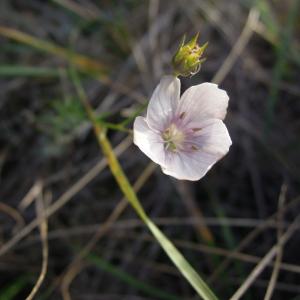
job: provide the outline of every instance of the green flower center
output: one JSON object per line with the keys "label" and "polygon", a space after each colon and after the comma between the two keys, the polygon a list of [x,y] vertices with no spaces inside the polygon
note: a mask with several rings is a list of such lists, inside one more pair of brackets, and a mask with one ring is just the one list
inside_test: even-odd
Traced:
{"label": "green flower center", "polygon": [[166,150],[173,151],[173,152],[178,151],[179,147],[180,149],[184,141],[185,137],[184,133],[174,124],[172,124],[163,132],[162,137],[164,141],[165,147]]}

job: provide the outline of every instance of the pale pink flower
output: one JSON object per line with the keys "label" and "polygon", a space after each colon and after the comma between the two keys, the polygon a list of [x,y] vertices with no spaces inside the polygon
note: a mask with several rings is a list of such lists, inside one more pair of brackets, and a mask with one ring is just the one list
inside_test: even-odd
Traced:
{"label": "pale pink flower", "polygon": [[163,173],[182,180],[198,180],[204,176],[216,162],[224,156],[228,151],[232,143],[226,127],[222,120],[225,118],[229,98],[227,94],[224,90],[218,88],[216,84],[208,83],[204,83],[191,87],[184,92],[180,99],[180,80],[172,76],[164,76],[155,90],[150,100],[145,118],[140,116],[135,119],[134,126],[134,142],[148,157],[161,166]]}

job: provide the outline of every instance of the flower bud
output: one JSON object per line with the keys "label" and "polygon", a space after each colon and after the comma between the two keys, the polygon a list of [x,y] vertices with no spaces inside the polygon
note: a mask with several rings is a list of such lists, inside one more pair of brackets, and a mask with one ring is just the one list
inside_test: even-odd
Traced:
{"label": "flower bud", "polygon": [[198,32],[189,42],[185,44],[185,35],[179,47],[172,60],[172,63],[174,70],[175,75],[178,76],[180,75],[185,77],[192,76],[197,73],[200,69],[202,64],[205,60],[205,58],[200,58],[208,45],[208,42],[201,46],[198,45],[197,41],[199,34]]}

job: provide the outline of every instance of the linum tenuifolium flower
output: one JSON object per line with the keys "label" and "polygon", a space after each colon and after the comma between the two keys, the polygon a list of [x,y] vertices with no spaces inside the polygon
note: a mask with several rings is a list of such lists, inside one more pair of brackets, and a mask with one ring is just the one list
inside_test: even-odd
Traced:
{"label": "linum tenuifolium flower", "polygon": [[226,127],[222,120],[225,118],[229,98],[227,94],[224,90],[218,88],[217,84],[205,83],[193,86],[186,90],[180,98],[180,81],[177,77],[171,76],[164,76],[156,88],[150,100],[147,111],[146,117],[136,117],[134,124],[134,142],[148,157],[161,166],[163,173],[182,180],[198,180],[204,176],[216,162],[224,156],[228,151],[232,143]]}

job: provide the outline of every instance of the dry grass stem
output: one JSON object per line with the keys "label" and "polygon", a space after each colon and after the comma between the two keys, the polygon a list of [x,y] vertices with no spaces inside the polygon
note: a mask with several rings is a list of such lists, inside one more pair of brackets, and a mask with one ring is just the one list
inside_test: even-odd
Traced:
{"label": "dry grass stem", "polygon": [[22,216],[16,209],[8,205],[3,202],[0,202],[0,211],[1,211],[6,214],[10,216],[10,217],[16,221],[16,228],[22,228],[25,224],[24,218]]}
{"label": "dry grass stem", "polygon": [[221,83],[230,71],[238,57],[239,57],[245,48],[251,37],[253,33],[253,28],[257,22],[259,18],[259,12],[254,8],[252,8],[249,13],[247,21],[243,30],[241,34],[234,45],[231,51],[227,57],[224,62],[215,75],[211,81],[217,84]]}
{"label": "dry grass stem", "polygon": [[[183,240],[175,239],[174,244],[180,248],[185,249],[192,250],[197,252],[201,252],[206,254],[222,256],[232,259],[235,259],[246,263],[257,264],[264,258],[244,253],[238,252],[233,253],[229,250],[223,248],[205,245],[203,244],[195,243]],[[145,241],[154,242],[154,240],[151,236],[147,235],[140,237],[134,233],[128,232],[125,233],[118,231],[114,233],[114,238],[124,239],[137,240],[141,239]],[[294,273],[300,274],[300,266],[286,263],[282,262],[280,266],[280,270],[282,270]],[[274,263],[271,260],[266,266],[274,268]]]}
{"label": "dry grass stem", "polygon": [[19,207],[20,210],[23,211],[39,196],[42,190],[42,182],[41,180],[37,180],[25,196],[20,202],[18,207]]}
{"label": "dry grass stem", "polygon": [[[262,259],[259,264],[255,267],[244,282],[240,287],[234,294],[230,299],[231,300],[237,300],[241,298],[256,279],[263,271],[273,258],[278,252],[278,245],[274,245]],[[282,248],[286,242],[290,239],[293,234],[300,219],[299,215],[287,230],[282,236],[278,242],[281,246]]]}
{"label": "dry grass stem", "polygon": [[[278,213],[278,217],[277,219],[278,223],[277,227],[277,241],[278,239],[277,248],[277,254],[275,260],[274,266],[270,281],[265,295],[264,300],[270,300],[272,296],[273,292],[275,288],[280,269],[280,265],[282,261],[283,251],[283,246],[280,242],[280,241],[282,234],[282,227],[281,225],[284,217],[282,212]],[[283,184],[281,188],[281,190],[278,203],[278,210],[281,211],[286,199],[287,185]]]}
{"label": "dry grass stem", "polygon": [[[123,197],[105,222],[100,226],[95,234],[89,241],[86,245],[79,253],[74,259],[67,269],[67,270],[62,280],[61,288],[62,294],[64,300],[70,300],[71,298],[69,290],[69,287],[73,280],[81,269],[82,259],[91,251],[99,240],[108,232],[119,217],[128,205],[127,198]],[[152,174],[156,168],[155,164],[151,162],[144,170],[137,180],[133,185],[135,192],[138,192],[143,186]]]}
{"label": "dry grass stem", "polygon": [[36,207],[37,215],[41,222],[39,225],[40,234],[42,245],[42,266],[40,274],[32,290],[28,296],[27,296],[26,300],[32,300],[38,291],[41,286],[44,279],[46,275],[48,264],[48,256],[49,252],[48,247],[48,242],[47,235],[48,229],[47,218],[45,214],[45,210],[44,206],[42,192],[42,188],[40,194],[36,199]]}
{"label": "dry grass stem", "polygon": [[68,9],[84,19],[88,21],[95,20],[100,17],[101,12],[95,7],[92,9],[89,8],[89,5],[84,6],[79,4],[74,1],[70,0],[54,0],[52,1]]}
{"label": "dry grass stem", "polygon": [[181,197],[183,201],[186,206],[189,213],[195,220],[200,221],[195,223],[194,224],[195,228],[197,232],[200,236],[203,241],[211,245],[214,241],[214,237],[211,231],[205,222],[205,219],[201,210],[199,206],[196,202],[194,198],[194,196],[192,192],[192,188],[190,184],[184,181],[181,181],[177,184],[176,185],[177,189],[181,195]]}
{"label": "dry grass stem", "polygon": [[279,215],[277,214],[279,213],[283,213],[283,212],[299,203],[300,197],[297,197],[294,199],[286,205],[280,210],[275,213],[268,218],[259,225],[244,238],[239,244],[233,252],[232,250],[232,257],[230,256],[223,261],[209,278],[209,282],[212,282],[216,280],[223,271],[227,268],[231,261],[233,256],[237,253],[241,251],[248,245],[264,230],[268,227],[268,224],[272,223],[274,218]]}
{"label": "dry grass stem", "polygon": [[[81,190],[97,176],[107,165],[106,159],[104,158],[84,175],[50,206],[46,209],[45,213],[45,217],[48,218],[60,209]],[[32,232],[43,220],[39,218],[36,218],[27,225],[15,235],[7,242],[0,248],[0,257],[6,253],[18,243],[22,239]],[[115,148],[115,152],[118,157],[120,155],[131,145],[132,141],[131,137],[127,137]]]}
{"label": "dry grass stem", "polygon": [[[298,25],[300,1],[294,1],[148,0],[101,1],[87,0],[17,1],[1,0],[0,6],[0,141],[3,146],[0,155],[0,299],[12,288],[16,294],[10,298],[35,299],[39,298],[86,299],[170,299],[194,299],[196,294],[184,282],[180,273],[164,255],[155,238],[160,239],[160,228],[183,253],[196,273],[203,274],[219,298],[235,300],[250,297],[272,300],[295,298],[300,292],[298,281],[300,266],[296,260],[300,222],[294,223],[299,213],[300,200],[299,111],[300,29]],[[181,83],[180,96],[191,86],[211,81],[221,86],[230,97],[225,123],[233,143],[227,155],[198,182],[175,181],[160,170],[133,144],[133,123],[136,115],[145,116],[149,99],[162,76],[173,74],[172,60],[183,38],[188,42],[197,32],[199,45],[210,43],[203,56],[206,60],[197,74],[190,77],[179,77]],[[149,224],[153,237],[143,222],[130,210],[114,179],[143,219],[151,216]],[[209,159],[211,152],[218,151],[219,146],[202,149]],[[99,151],[93,135],[93,126],[104,152]],[[79,99],[83,100],[93,122],[89,121]],[[154,289],[166,293],[167,297],[150,295]],[[288,195],[284,184],[279,191],[283,175],[288,183]],[[138,286],[149,285],[149,295]],[[142,188],[140,201],[134,195]]]}

